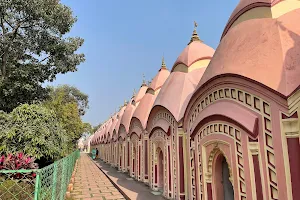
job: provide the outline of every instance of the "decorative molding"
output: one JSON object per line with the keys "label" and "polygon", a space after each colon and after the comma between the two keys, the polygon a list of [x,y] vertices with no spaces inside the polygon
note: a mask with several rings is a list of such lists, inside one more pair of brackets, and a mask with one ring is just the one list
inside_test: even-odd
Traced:
{"label": "decorative molding", "polygon": [[[225,123],[219,123],[214,122],[207,124],[200,129],[199,129],[195,137],[198,148],[197,155],[200,161],[202,161],[202,155],[201,151],[203,144],[200,143],[204,138],[210,135],[215,134],[225,135],[233,139],[234,143],[234,149],[236,157],[235,159],[231,159],[232,161],[236,160],[237,162],[236,167],[237,165],[237,172],[236,176],[238,177],[238,186],[239,190],[238,192],[240,199],[247,198],[246,189],[246,183],[244,175],[244,160],[242,146],[241,131],[229,124]],[[214,147],[212,151],[211,151],[209,156],[207,160],[207,170],[205,173],[205,181],[211,183],[212,181],[213,165],[213,161],[215,158],[215,156],[221,153],[225,158],[228,164],[230,177],[228,178],[234,186],[232,167],[230,161],[226,155],[219,147],[220,143],[224,144],[224,142],[220,140],[220,141],[213,141]],[[205,182],[201,177],[200,182],[200,191],[204,191],[204,187]],[[197,165],[201,171],[199,171],[202,177],[202,164],[201,162]]]}
{"label": "decorative molding", "polygon": [[259,155],[259,143],[257,142],[249,142],[249,145],[248,146],[250,151],[252,155]]}
{"label": "decorative molding", "polygon": [[[273,198],[278,198],[278,192],[277,173],[275,163],[275,154],[273,144],[272,125],[271,108],[271,104],[262,98],[255,95],[247,91],[236,88],[223,87],[218,89],[213,90],[206,95],[198,99],[194,104],[191,109],[191,111],[187,118],[188,120],[188,130],[191,135],[191,128],[195,120],[201,111],[211,104],[217,101],[224,100],[224,99],[233,101],[240,104],[253,111],[261,115],[262,121],[261,128],[262,126],[262,132],[259,134],[263,134],[264,141],[263,142],[268,145],[263,149],[266,158],[270,158],[264,160],[267,172],[267,181],[270,186],[268,189],[269,195]],[[269,161],[271,158],[272,162]]]}

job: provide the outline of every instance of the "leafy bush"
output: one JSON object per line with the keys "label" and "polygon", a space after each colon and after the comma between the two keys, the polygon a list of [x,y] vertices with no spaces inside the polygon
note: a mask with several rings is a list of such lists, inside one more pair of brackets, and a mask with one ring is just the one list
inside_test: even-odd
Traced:
{"label": "leafy bush", "polygon": [[2,155],[0,158],[0,170],[12,170],[29,169],[36,169],[38,168],[38,164],[34,162],[35,160],[35,158],[25,155],[21,152],[15,155],[11,154],[6,155],[8,156]]}
{"label": "leafy bush", "polygon": [[37,159],[46,159],[46,160],[63,157],[66,151],[64,147],[64,143],[68,142],[65,131],[53,111],[41,105],[33,104],[32,105],[24,104],[14,109],[10,114],[0,112],[0,154],[7,154],[8,152],[14,154],[21,150],[29,156],[33,156]]}
{"label": "leafy bush", "polygon": [[[32,199],[34,192],[34,187],[36,174],[33,172],[25,173],[21,173],[19,171],[12,173],[0,173],[0,199]],[[34,158],[23,154],[24,153],[18,153],[15,155],[9,154],[6,156],[4,155],[0,156],[0,170],[10,170],[31,169],[37,169],[38,165],[34,162],[35,160]]]}

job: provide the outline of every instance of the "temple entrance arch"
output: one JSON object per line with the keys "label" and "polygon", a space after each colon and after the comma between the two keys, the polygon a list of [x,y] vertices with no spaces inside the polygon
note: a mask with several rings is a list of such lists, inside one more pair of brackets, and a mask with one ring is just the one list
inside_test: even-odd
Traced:
{"label": "temple entrance arch", "polygon": [[230,180],[230,175],[229,166],[226,160],[226,159],[222,153],[220,153],[216,156],[214,164],[213,177],[213,184],[214,188],[213,188],[215,196],[216,196],[216,200],[234,200],[234,191],[233,186]]}
{"label": "temple entrance arch", "polygon": [[158,179],[158,188],[162,190],[163,190],[164,182],[164,165],[163,152],[159,147],[157,150],[158,166],[158,175],[157,173]]}

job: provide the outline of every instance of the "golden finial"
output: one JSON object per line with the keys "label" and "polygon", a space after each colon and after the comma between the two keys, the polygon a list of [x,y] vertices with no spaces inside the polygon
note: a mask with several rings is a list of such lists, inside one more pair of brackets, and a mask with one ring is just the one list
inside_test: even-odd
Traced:
{"label": "golden finial", "polygon": [[194,28],[192,36],[189,43],[188,44],[188,45],[194,41],[198,41],[202,42],[199,37],[197,33],[196,29],[198,26],[197,22],[195,20],[194,23]]}
{"label": "golden finial", "polygon": [[127,104],[127,101],[125,99],[124,101],[124,106],[128,105]]}
{"label": "golden finial", "polygon": [[162,69],[166,69],[166,63],[165,65],[164,54],[162,58],[162,63],[161,67]]}
{"label": "golden finial", "polygon": [[133,97],[137,96],[136,95],[136,90],[134,88],[133,93]]}

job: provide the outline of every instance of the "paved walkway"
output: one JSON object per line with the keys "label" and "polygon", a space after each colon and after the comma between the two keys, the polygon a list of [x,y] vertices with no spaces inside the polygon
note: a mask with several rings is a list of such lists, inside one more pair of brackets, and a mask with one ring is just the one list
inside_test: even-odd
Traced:
{"label": "paved walkway", "polygon": [[99,159],[98,158],[95,162],[102,171],[116,184],[118,188],[120,188],[122,192],[124,192],[127,197],[132,200],[165,200],[165,198],[158,194],[154,195],[152,190],[142,182],[136,181],[129,177],[129,175],[121,172],[119,172],[114,168]]}
{"label": "paved walkway", "polygon": [[71,197],[76,200],[123,200],[125,199],[117,189],[113,185],[105,175],[93,162],[86,153],[82,153],[76,170],[75,176],[75,180],[74,189],[71,193]]}

